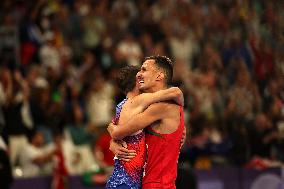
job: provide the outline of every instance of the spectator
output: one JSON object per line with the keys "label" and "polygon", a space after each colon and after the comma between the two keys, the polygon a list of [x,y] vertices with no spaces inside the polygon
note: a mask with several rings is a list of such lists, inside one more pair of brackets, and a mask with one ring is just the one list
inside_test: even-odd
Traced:
{"label": "spectator", "polygon": [[70,125],[66,126],[65,132],[67,143],[67,141],[71,142],[72,146],[73,153],[70,153],[71,149],[66,151],[69,155],[65,155],[68,159],[68,156],[73,156],[70,161],[71,161],[68,166],[68,167],[70,174],[81,174],[91,169],[92,165],[96,164],[94,156],[92,150],[92,144],[94,140],[94,136],[92,134],[90,129],[84,121],[83,113],[82,109],[78,104],[74,104],[72,108],[72,121]]}
{"label": "spectator", "polygon": [[4,111],[4,115],[5,125],[4,130],[8,135],[8,146],[9,146],[11,162],[13,167],[18,163],[19,154],[24,145],[27,144],[27,135],[29,131],[33,126],[33,122],[30,116],[28,99],[29,97],[29,89],[27,84],[21,74],[18,70],[13,72],[7,69],[4,69],[2,80],[5,84],[5,98],[6,98],[3,109]]}
{"label": "spectator", "polygon": [[44,139],[43,134],[39,131],[34,131],[30,134],[29,143],[25,146],[23,147],[20,156],[20,160],[19,160],[23,173],[23,177],[31,177],[49,174],[51,173],[52,162],[52,158],[54,154],[54,150],[51,150],[45,146],[44,145]]}
{"label": "spectator", "polygon": [[122,40],[118,45],[118,51],[121,55],[127,62],[128,65],[131,65],[136,66],[140,64],[142,57],[142,50],[139,44],[135,41],[133,36],[131,35],[133,34],[128,33]]}
{"label": "spectator", "polygon": [[272,151],[273,145],[275,145],[278,138],[278,134],[276,128],[273,128],[272,125],[271,121],[269,119],[265,114],[261,113],[256,116],[256,117],[252,126],[253,127],[249,127],[249,140],[251,156],[253,157],[257,156],[263,158],[272,158]]}
{"label": "spectator", "polygon": [[49,68],[55,71],[55,72],[59,72],[61,69],[61,61],[59,51],[55,45],[55,37],[53,32],[46,32],[44,35],[44,40],[45,42],[39,51],[40,59],[41,62],[46,69]]}
{"label": "spectator", "polygon": [[1,135],[0,136],[0,175],[1,179],[0,184],[3,189],[9,189],[11,184],[13,180],[11,164],[10,163],[9,156],[7,151],[7,147]]}
{"label": "spectator", "polygon": [[94,78],[92,78],[93,81],[91,85],[87,102],[87,110],[88,120],[93,126],[98,128],[101,127],[105,127],[109,121],[110,120],[112,119],[114,103],[113,99],[114,89],[112,83],[108,82],[104,77],[101,72],[98,71],[94,73]]}
{"label": "spectator", "polygon": [[[154,54],[167,55],[175,58],[175,83],[184,90],[186,119],[190,126],[192,137],[198,137],[202,134],[223,139],[215,147],[227,141],[231,146],[229,156],[221,155],[233,164],[242,164],[253,157],[249,150],[255,141],[248,140],[252,129],[251,125],[263,111],[273,132],[280,128],[284,120],[283,57],[284,38],[282,34],[284,21],[281,7],[284,5],[282,1],[175,1],[171,0],[141,1],[120,0],[116,1],[57,1],[35,0],[25,1],[0,1],[0,125],[4,125],[3,134],[10,151],[10,159],[13,166],[17,163],[18,152],[27,142],[27,134],[31,128],[40,129],[44,134],[45,142],[53,142],[52,130],[63,129],[73,132],[79,130],[85,135],[85,127],[98,137],[112,117],[114,101],[121,98],[112,85],[114,75],[119,68],[129,64],[139,65],[142,57]],[[78,123],[67,124],[74,105],[79,107],[85,120],[79,122],[86,126],[78,127]],[[279,137],[275,145],[273,140],[273,157],[283,160],[283,138]],[[91,140],[79,141],[73,141],[84,146],[91,145]],[[215,159],[212,155],[208,155],[208,162]],[[261,144],[261,148],[265,148],[265,144]],[[208,122],[214,126],[208,127]],[[255,136],[255,140],[260,140]]]}
{"label": "spectator", "polygon": [[65,148],[68,146],[64,145],[63,138],[61,133],[57,133],[53,135],[54,137],[54,150],[53,161],[52,188],[57,189],[63,189],[67,188],[68,184],[67,181],[68,171],[66,165],[66,159],[68,156],[67,157],[65,153],[64,155],[64,150],[67,151],[71,154],[69,150],[71,149],[69,148]]}
{"label": "spectator", "polygon": [[94,151],[96,159],[98,162],[100,167],[102,168],[106,168],[113,167],[114,163],[113,159],[114,157],[113,153],[109,150],[109,144],[111,140],[111,138],[108,132],[107,133],[106,131],[102,133],[97,140],[95,145],[94,147]]}

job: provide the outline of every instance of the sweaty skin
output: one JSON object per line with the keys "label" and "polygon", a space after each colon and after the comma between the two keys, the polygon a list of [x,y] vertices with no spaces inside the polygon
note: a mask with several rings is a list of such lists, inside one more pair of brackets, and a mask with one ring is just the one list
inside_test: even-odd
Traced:
{"label": "sweaty skin", "polygon": [[[171,112],[179,117],[178,110],[178,105],[169,103],[165,103],[159,102],[160,103],[151,104],[143,113],[141,107],[139,108],[140,112],[138,115],[138,111],[131,115],[132,119],[123,120],[122,122],[119,122],[118,127],[111,123],[108,127],[108,130],[113,139],[122,139],[126,136],[130,135],[148,126],[152,125],[153,129],[162,133],[170,133],[176,129],[179,121],[179,119],[172,116]],[[155,65],[155,60],[150,60],[145,61],[137,75],[140,90],[151,93],[155,92],[159,92],[166,88],[164,80],[166,75]],[[127,113],[131,114],[130,111]],[[143,106],[143,110],[145,109]]]}
{"label": "sweaty skin", "polygon": [[[113,139],[120,139],[133,134],[147,127],[146,132],[146,142],[148,146],[147,161],[145,168],[145,177],[143,177],[143,188],[161,188],[165,186],[167,188],[175,188],[175,183],[177,168],[177,163],[180,147],[180,141],[181,141],[184,129],[183,110],[182,106],[176,104],[171,101],[165,101],[152,104],[144,111],[133,116],[129,121],[123,122],[119,122],[117,126],[110,124],[108,130]],[[145,60],[138,75],[139,89],[145,92],[153,93],[167,88],[168,83],[170,83],[172,71],[171,63],[164,57],[158,57],[156,60],[155,57]]]}
{"label": "sweaty skin", "polygon": [[153,104],[152,104],[143,112],[136,115],[130,120],[126,123],[121,125],[120,124],[116,126],[112,123],[109,124],[108,130],[112,138],[117,140],[122,139],[126,136],[128,136],[146,127],[151,125],[152,128],[157,132],[163,134],[169,134],[175,131],[179,122],[179,117],[175,115],[179,115],[179,107],[175,104],[161,102]]}
{"label": "sweaty skin", "polygon": [[[177,87],[171,87],[171,88],[163,90],[158,91],[154,93],[144,93],[140,94],[134,91],[128,93],[129,98],[124,105],[120,115],[119,124],[123,124],[130,120],[133,116],[138,114],[144,111],[148,106],[152,104],[160,101],[173,100],[177,103],[181,105],[183,105],[184,101],[182,91]],[[136,154],[134,150],[128,150],[127,148],[127,144],[121,140],[112,140],[110,143],[110,150],[120,159],[126,161],[128,161],[133,158]]]}
{"label": "sweaty skin", "polygon": [[[138,153],[133,160],[134,161],[125,162],[120,158],[115,160],[114,170],[107,183],[105,188],[115,188],[120,185],[124,184],[131,188],[140,188],[142,180],[143,168],[145,164],[146,156],[145,133],[141,131],[131,136],[125,137],[124,140],[127,144],[129,148],[134,150]],[[113,123],[122,122],[122,123],[134,115],[142,111],[148,106],[152,103],[159,102],[157,101],[177,98],[175,99],[181,102],[180,97],[182,95],[181,91],[177,88],[171,88],[167,90],[162,90],[155,93],[148,93],[139,95],[139,90],[134,89],[127,93],[127,98],[120,103],[117,107],[117,118]]]}

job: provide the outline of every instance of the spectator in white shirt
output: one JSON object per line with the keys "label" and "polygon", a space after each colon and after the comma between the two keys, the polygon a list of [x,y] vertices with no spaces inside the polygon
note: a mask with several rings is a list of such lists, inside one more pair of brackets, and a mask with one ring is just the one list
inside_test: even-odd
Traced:
{"label": "spectator in white shirt", "polygon": [[29,177],[38,176],[51,173],[51,162],[54,152],[54,150],[48,149],[44,146],[44,139],[43,134],[39,131],[34,131],[31,135],[29,142],[22,150],[20,156],[20,165],[22,168],[24,177]]}

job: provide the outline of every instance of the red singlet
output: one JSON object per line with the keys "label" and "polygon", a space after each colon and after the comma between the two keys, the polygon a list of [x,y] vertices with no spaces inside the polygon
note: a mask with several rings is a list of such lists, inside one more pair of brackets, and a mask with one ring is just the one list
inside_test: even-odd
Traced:
{"label": "red singlet", "polygon": [[146,142],[148,146],[147,153],[148,154],[146,167],[145,170],[145,175],[142,181],[142,189],[176,189],[175,182],[177,175],[177,164],[180,150],[181,140],[183,132],[184,126],[184,116],[183,109],[181,106],[180,111],[180,122],[179,126],[176,131],[170,134],[160,134],[156,132],[150,127],[146,128]]}

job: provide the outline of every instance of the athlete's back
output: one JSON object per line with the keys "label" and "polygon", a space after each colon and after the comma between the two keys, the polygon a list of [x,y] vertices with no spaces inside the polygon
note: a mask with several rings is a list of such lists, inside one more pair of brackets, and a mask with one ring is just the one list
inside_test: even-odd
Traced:
{"label": "athlete's back", "polygon": [[[145,133],[141,131],[133,135],[125,137],[124,140],[127,144],[127,148],[130,150],[135,150],[137,155],[129,161],[122,161],[115,157],[115,164],[113,173],[110,177],[106,185],[106,188],[115,188],[119,187],[133,189],[140,189],[142,180],[143,167],[145,163],[145,149],[146,151],[145,142]],[[122,122],[128,118],[127,111],[131,112],[129,116],[132,116],[135,111],[131,106],[130,99],[127,98],[119,104],[117,108],[116,114],[116,118],[114,122],[117,124],[117,122]]]}

